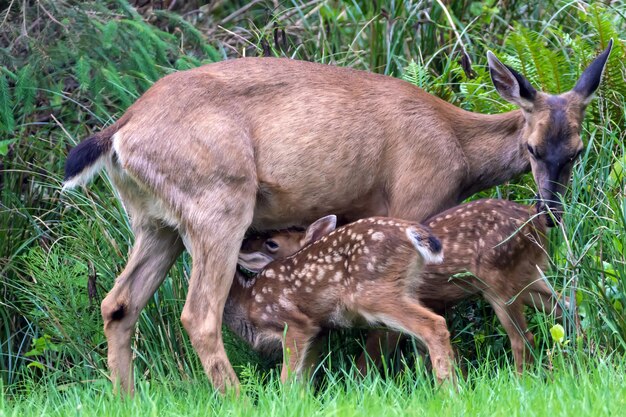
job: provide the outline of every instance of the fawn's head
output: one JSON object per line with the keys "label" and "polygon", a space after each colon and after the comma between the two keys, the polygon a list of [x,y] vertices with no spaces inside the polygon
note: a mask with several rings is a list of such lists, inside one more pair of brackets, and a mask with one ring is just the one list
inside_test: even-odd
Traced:
{"label": "fawn's head", "polygon": [[329,215],[319,219],[310,225],[305,229],[293,228],[275,231],[246,239],[242,245],[240,252],[244,253],[261,252],[275,259],[283,258],[291,255],[303,248],[305,246],[319,239],[323,236],[333,231],[336,227],[337,217],[334,215]]}
{"label": "fawn's head", "polygon": [[238,264],[246,269],[257,273],[274,260],[287,257],[295,253],[304,247],[314,242],[335,229],[337,220],[336,215],[328,215],[317,220],[302,231],[294,229],[281,230],[263,237],[255,237],[248,239],[243,243],[238,260]]}
{"label": "fawn's head", "polygon": [[[612,45],[612,39],[606,48],[589,66],[583,73],[572,90],[558,96],[536,91],[522,75],[499,61],[492,53],[488,51],[488,60],[491,77],[496,89],[505,100],[517,105],[522,109],[526,123],[522,139],[525,143],[532,172],[538,188],[539,210],[548,209],[558,221],[562,207],[558,195],[563,195],[570,178],[573,164],[584,148],[580,136],[585,109],[590,102],[599,85]],[[547,224],[553,225],[551,218]]]}

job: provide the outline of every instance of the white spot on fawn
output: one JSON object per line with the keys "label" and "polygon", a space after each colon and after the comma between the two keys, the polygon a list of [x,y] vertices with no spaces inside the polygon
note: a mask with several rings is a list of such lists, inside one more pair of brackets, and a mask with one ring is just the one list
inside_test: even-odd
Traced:
{"label": "white spot on fawn", "polygon": [[281,294],[278,301],[280,306],[284,309],[288,311],[294,310],[294,305],[286,296],[282,296]]}
{"label": "white spot on fawn", "polygon": [[372,239],[375,241],[383,241],[385,238],[385,234],[379,231],[372,234]]}

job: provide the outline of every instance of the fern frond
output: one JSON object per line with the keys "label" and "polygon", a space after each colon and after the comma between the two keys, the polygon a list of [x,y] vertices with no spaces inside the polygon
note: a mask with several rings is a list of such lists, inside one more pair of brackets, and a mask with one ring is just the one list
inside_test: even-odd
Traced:
{"label": "fern frond", "polygon": [[15,122],[14,118],[12,105],[11,94],[10,89],[9,91],[8,81],[4,73],[0,73],[0,130],[8,133],[12,132],[15,126]]}
{"label": "fern frond", "polygon": [[407,81],[423,89],[427,89],[428,84],[432,81],[432,77],[429,74],[428,70],[425,66],[418,64],[415,60],[411,60],[408,65],[405,69],[402,78]]}
{"label": "fern frond", "polygon": [[85,56],[81,56],[77,62],[74,68],[74,72],[77,79],[79,83],[79,87],[83,92],[89,89],[91,78],[91,65],[88,59],[85,58]]}
{"label": "fern frond", "polygon": [[21,115],[24,116],[28,115],[32,111],[34,104],[36,89],[33,77],[32,67],[28,64],[17,71],[17,78],[14,91],[15,102],[20,104],[21,110]]}

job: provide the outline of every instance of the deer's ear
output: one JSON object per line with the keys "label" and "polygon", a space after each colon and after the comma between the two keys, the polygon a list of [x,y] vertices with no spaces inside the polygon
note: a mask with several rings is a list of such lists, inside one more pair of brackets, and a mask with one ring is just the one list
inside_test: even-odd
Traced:
{"label": "deer's ear", "polygon": [[257,273],[262,270],[266,266],[274,260],[267,255],[261,252],[252,252],[250,253],[240,253],[238,259],[238,264],[250,271]]}
{"label": "deer's ear", "polygon": [[328,215],[317,220],[313,223],[307,228],[303,242],[303,246],[307,245],[319,239],[325,235],[333,231],[336,227],[337,217],[334,215]]}
{"label": "deer's ear", "polygon": [[599,86],[602,76],[605,67],[613,45],[613,40],[611,39],[608,44],[607,48],[595,59],[581,75],[574,88],[573,91],[579,94],[583,99],[584,105],[588,105],[593,98],[595,92]]}
{"label": "deer's ear", "polygon": [[498,60],[492,52],[488,50],[487,54],[490,73],[493,84],[500,95],[506,100],[518,106],[527,111],[532,111],[536,95],[536,91],[525,77],[515,71]]}

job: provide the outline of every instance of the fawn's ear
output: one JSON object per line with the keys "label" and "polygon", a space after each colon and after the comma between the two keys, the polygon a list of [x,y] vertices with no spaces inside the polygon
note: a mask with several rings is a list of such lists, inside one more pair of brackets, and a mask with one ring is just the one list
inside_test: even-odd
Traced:
{"label": "fawn's ear", "polygon": [[337,217],[334,215],[328,215],[317,220],[308,227],[306,231],[305,236],[302,242],[302,246],[305,246],[319,239],[325,235],[335,230],[337,221]]}
{"label": "fawn's ear", "polygon": [[267,265],[273,261],[273,259],[267,255],[261,252],[253,252],[249,253],[240,253],[238,259],[238,264],[250,271],[257,273],[267,266]]}

